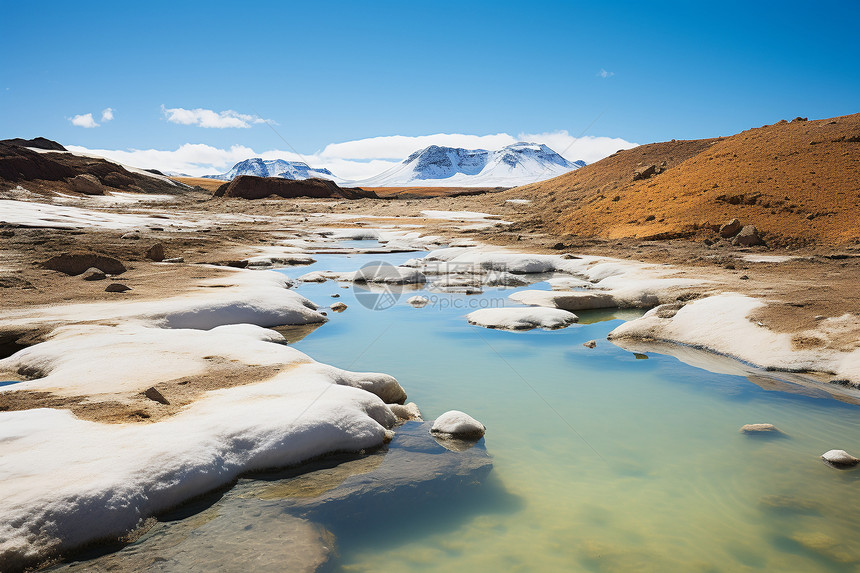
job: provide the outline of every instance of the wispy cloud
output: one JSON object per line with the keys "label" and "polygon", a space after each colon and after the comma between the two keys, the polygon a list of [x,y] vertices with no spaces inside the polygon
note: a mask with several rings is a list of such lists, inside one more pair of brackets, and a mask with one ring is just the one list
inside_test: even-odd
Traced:
{"label": "wispy cloud", "polygon": [[194,125],[206,128],[249,128],[254,124],[265,123],[269,121],[258,116],[240,113],[233,110],[227,110],[219,112],[200,108],[191,109],[179,108],[166,108],[163,104],[160,109],[167,121],[183,125]]}
{"label": "wispy cloud", "polygon": [[317,152],[300,155],[292,151],[273,149],[260,152],[246,146],[235,145],[228,148],[219,148],[204,144],[185,144],[174,150],[138,149],[119,150],[91,149],[74,146],[66,146],[71,151],[99,155],[131,166],[199,176],[225,172],[237,162],[254,157],[295,161],[306,161],[310,166],[326,168],[342,179],[358,180],[374,176],[396,165],[413,152],[433,144],[466,148],[495,150],[519,141],[544,143],[570,160],[582,159],[589,163],[602,159],[620,149],[634,148],[637,144],[618,138],[584,136],[579,138],[569,135],[567,130],[534,134],[521,133],[517,137],[504,133],[483,136],[463,134],[441,134],[422,136],[391,136],[370,138],[332,144]]}
{"label": "wispy cloud", "polygon": [[101,121],[104,123],[110,121],[114,119],[114,111],[112,108],[108,107],[102,111]]}
{"label": "wispy cloud", "polygon": [[99,127],[99,125],[94,119],[91,112],[90,113],[77,115],[67,119],[74,125],[80,127],[88,128],[92,128]]}
{"label": "wispy cloud", "polygon": [[596,75],[604,79],[606,79],[615,75],[615,73],[604,69],[601,69]]}

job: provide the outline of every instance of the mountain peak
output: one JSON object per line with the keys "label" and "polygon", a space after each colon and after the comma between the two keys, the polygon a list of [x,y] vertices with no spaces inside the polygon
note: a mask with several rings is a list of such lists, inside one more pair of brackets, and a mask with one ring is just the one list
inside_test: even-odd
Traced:
{"label": "mountain peak", "polygon": [[247,159],[236,163],[231,170],[224,174],[210,175],[203,176],[207,178],[229,181],[240,175],[251,175],[261,177],[277,177],[294,180],[302,180],[316,177],[341,182],[343,181],[334,175],[327,169],[321,168],[315,169],[310,167],[307,163],[298,161],[289,161],[281,159],[267,160],[257,157]]}
{"label": "mountain peak", "polygon": [[580,161],[570,162],[544,144],[525,142],[516,142],[496,151],[430,145],[409,155],[402,163],[379,175],[355,184],[367,186],[488,186],[514,186],[548,179],[578,168],[586,163]]}

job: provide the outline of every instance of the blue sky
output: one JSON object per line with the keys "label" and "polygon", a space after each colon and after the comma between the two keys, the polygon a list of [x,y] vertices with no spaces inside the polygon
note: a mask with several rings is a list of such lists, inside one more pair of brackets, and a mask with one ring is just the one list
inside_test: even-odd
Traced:
{"label": "blue sky", "polygon": [[[610,137],[636,143],[725,135],[798,115],[818,118],[860,112],[860,44],[856,27],[860,17],[859,2],[481,2],[440,2],[201,3],[169,2],[7,2],[0,28],[6,47],[0,57],[0,137],[43,135],[66,144],[101,150],[177,150],[187,143],[223,151],[238,145],[235,155],[292,149],[323,163],[328,144],[397,135],[411,137],[442,133],[475,135],[567,133],[569,138],[581,135]],[[274,121],[274,130],[261,122],[245,127],[210,128],[172,122],[164,109],[228,111]],[[90,113],[99,127],[74,126],[69,118]],[[114,120],[100,121],[105,108],[113,109]],[[166,156],[140,156],[141,161],[166,161]],[[611,154],[616,140],[602,143]]]}

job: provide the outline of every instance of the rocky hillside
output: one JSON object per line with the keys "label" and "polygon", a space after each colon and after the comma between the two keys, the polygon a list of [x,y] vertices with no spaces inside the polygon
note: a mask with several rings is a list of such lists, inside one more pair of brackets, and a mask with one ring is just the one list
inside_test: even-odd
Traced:
{"label": "rocky hillside", "polygon": [[612,238],[627,237],[661,239],[681,237],[717,241],[721,224],[736,218],[742,226],[752,226],[765,242],[773,247],[824,244],[846,244],[860,240],[860,114],[834,118],[812,121],[802,118],[753,129],[725,138],[657,143],[622,151],[591,165],[547,181],[510,190],[505,195],[532,199],[533,214],[542,219],[538,223],[558,234]]}
{"label": "rocky hillside", "polygon": [[272,196],[286,198],[306,197],[321,198],[343,198],[348,199],[377,198],[376,193],[358,188],[343,188],[329,180],[315,178],[299,180],[293,180],[276,177],[258,177],[247,175],[240,175],[217,189],[213,195],[215,197],[241,198],[248,199],[262,199]]}
{"label": "rocky hillside", "polygon": [[161,194],[176,194],[189,190],[187,186],[155,173],[125,167],[103,159],[81,156],[66,152],[36,151],[29,148],[34,141],[43,147],[50,144],[60,145],[42,138],[36,140],[8,140],[22,142],[24,146],[0,142],[0,191],[10,190],[20,186],[30,191],[45,193],[75,193],[85,195],[104,195],[114,191]]}

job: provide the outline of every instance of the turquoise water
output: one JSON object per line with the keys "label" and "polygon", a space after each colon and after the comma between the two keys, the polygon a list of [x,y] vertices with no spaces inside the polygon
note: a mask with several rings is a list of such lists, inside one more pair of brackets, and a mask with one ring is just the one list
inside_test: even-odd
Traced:
{"label": "turquoise water", "polygon": [[[480,295],[444,295],[419,291],[437,302],[420,310],[405,304],[406,292],[395,306],[383,311],[368,310],[356,301],[354,291],[330,283],[301,285],[297,290],[319,304],[329,305],[335,292],[350,307],[343,313],[328,313],[331,321],[294,345],[317,360],[351,370],[383,371],[395,375],[429,420],[449,409],[464,410],[487,425],[486,446],[495,462],[491,486],[505,492],[499,508],[448,508],[451,518],[435,528],[422,527],[420,515],[397,521],[395,527],[370,533],[358,523],[353,534],[341,532],[338,539],[343,571],[377,571],[394,567],[399,571],[773,571],[856,571],[860,564],[858,471],[838,471],[823,464],[817,457],[831,448],[860,449],[860,420],[857,407],[830,399],[765,390],[744,377],[710,373],[654,353],[644,360],[605,341],[606,334],[632,314],[581,313],[582,323],[559,331],[504,332],[467,325],[464,316],[470,309],[501,304],[513,290],[487,289]],[[354,270],[366,262],[382,259],[396,265],[414,254],[319,257],[317,263],[289,276],[313,270]],[[780,439],[753,438],[737,432],[741,425],[762,422],[775,424],[788,436]],[[592,338],[599,342],[593,350],[581,345]]]}
{"label": "turquoise water", "polygon": [[[478,295],[449,295],[419,290],[404,292],[392,308],[374,311],[361,305],[353,289],[328,282],[298,285],[297,290],[324,307],[338,300],[349,306],[343,313],[328,312],[330,321],[293,345],[319,361],[352,370],[386,372],[395,375],[429,420],[450,409],[464,410],[488,426],[484,444],[495,464],[488,480],[463,492],[429,498],[425,486],[415,487],[405,506],[386,497],[370,510],[324,524],[336,538],[337,555],[324,569],[339,571],[502,571],[807,572],[860,570],[860,530],[859,471],[842,471],[826,466],[817,456],[832,448],[860,451],[859,407],[823,397],[767,390],[776,373],[758,373],[759,378],[710,373],[658,354],[632,354],[604,340],[608,332],[639,312],[582,312],[580,323],[558,331],[504,332],[467,325],[464,315],[474,308],[503,305],[513,289],[490,288]],[[290,496],[306,485],[300,478],[249,476],[228,492],[207,497],[163,518],[140,540],[113,554],[61,566],[57,570],[133,571],[289,570],[311,558],[328,531],[298,528]],[[316,255],[316,264],[282,271],[294,278],[312,270],[350,271],[380,259],[397,265],[416,254],[384,255]],[[779,438],[749,437],[738,432],[742,424],[772,422],[786,434]],[[431,297],[432,304],[417,310],[404,302],[415,293]],[[381,467],[378,453],[355,462],[366,471]],[[593,338],[598,344],[593,350],[582,345]],[[528,288],[549,288],[545,282]]]}

